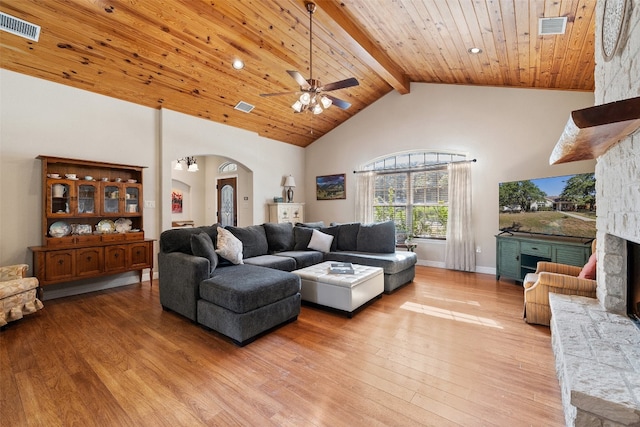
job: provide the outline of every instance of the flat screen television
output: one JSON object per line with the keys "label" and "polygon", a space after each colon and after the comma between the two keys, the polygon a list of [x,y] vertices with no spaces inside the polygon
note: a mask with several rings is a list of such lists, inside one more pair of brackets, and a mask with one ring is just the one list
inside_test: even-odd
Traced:
{"label": "flat screen television", "polygon": [[545,235],[578,237],[591,239],[596,237],[596,202],[595,179],[594,173],[568,175],[499,183],[499,228],[502,233],[515,232]]}

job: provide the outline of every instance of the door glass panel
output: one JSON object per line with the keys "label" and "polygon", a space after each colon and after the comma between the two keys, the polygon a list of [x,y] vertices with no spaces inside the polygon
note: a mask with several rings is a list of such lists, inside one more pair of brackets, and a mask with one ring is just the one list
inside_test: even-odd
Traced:
{"label": "door glass panel", "polygon": [[232,186],[228,185],[224,185],[221,190],[220,221],[222,226],[234,226],[234,191]]}
{"label": "door glass panel", "polygon": [[51,213],[69,213],[69,209],[70,187],[68,184],[60,183],[56,183],[51,185]]}
{"label": "door glass panel", "polygon": [[105,213],[115,213],[119,212],[118,200],[119,194],[119,186],[108,186],[110,185],[104,187],[104,197],[103,208]]}
{"label": "door glass panel", "polygon": [[96,190],[95,186],[91,185],[79,185],[78,202],[78,213],[95,213],[95,196]]}
{"label": "door glass panel", "polygon": [[133,213],[138,212],[138,208],[139,192],[138,188],[134,187],[127,187],[125,196],[126,206],[126,212]]}

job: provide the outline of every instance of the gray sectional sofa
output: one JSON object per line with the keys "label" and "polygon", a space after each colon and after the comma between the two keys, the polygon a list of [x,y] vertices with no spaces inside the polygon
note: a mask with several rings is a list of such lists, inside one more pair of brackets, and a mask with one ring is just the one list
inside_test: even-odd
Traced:
{"label": "gray sectional sofa", "polygon": [[[395,252],[395,227],[392,221],[372,224],[336,224],[326,227],[321,223],[293,225],[289,223],[278,224],[270,223],[245,227],[227,227],[218,231],[218,225],[168,230],[161,234],[158,259],[160,302],[164,308],[175,312],[231,338],[237,345],[245,345],[267,331],[296,319],[300,311],[300,278],[292,271],[325,261],[336,261],[380,267],[384,269],[384,290],[388,293],[414,280],[416,256],[413,252]],[[331,246],[317,248],[317,236],[332,236]],[[232,244],[240,244],[240,254]]]}

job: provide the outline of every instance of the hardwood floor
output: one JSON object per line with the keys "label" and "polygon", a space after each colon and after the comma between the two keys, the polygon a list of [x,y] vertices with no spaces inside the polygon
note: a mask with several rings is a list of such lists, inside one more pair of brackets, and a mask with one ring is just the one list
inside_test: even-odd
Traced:
{"label": "hardwood floor", "polygon": [[242,348],[176,314],[160,309],[157,284],[150,288],[149,283],[44,302],[44,310],[13,323],[0,333],[0,424],[15,426],[180,426],[223,425],[254,426],[413,426],[420,425],[443,426],[563,426],[564,422],[548,327],[527,325],[522,319],[522,288],[509,281],[496,282],[494,276],[418,267],[415,282],[378,300],[350,319],[331,312],[304,306],[297,321],[280,328]]}

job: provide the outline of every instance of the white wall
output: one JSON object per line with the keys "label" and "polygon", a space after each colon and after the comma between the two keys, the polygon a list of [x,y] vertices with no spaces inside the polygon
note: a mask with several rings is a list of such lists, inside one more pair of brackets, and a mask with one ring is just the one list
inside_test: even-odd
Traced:
{"label": "white wall", "polygon": [[[218,155],[238,161],[253,174],[253,189],[247,194],[253,196],[252,213],[252,222],[238,220],[238,225],[260,224],[269,220],[267,203],[273,200],[273,196],[282,194],[282,176],[290,174],[303,177],[304,149],[258,136],[254,133],[205,120],[168,110],[163,109],[161,123],[162,144],[160,164],[162,172],[162,198],[170,198],[171,174],[170,167],[172,160],[186,156]],[[162,203],[162,225],[164,229],[170,228],[170,203]],[[305,197],[304,190],[295,193],[301,198]],[[242,207],[239,202],[239,214]]]}
{"label": "white wall", "polygon": [[171,164],[171,174],[172,178],[171,191],[176,190],[181,191],[183,196],[183,209],[182,213],[171,213],[171,221],[192,220],[198,225],[205,225],[205,208],[204,195],[206,191],[206,181],[207,167],[206,162],[199,159],[198,163],[199,171],[195,172],[188,172],[183,162],[183,170],[175,170],[176,160],[173,160]]}
{"label": "white wall", "polygon": [[[494,235],[497,231],[497,187],[501,181],[593,171],[595,162],[580,162],[548,167],[548,158],[572,110],[593,105],[593,95],[589,93],[421,84],[413,84],[409,95],[389,94],[305,149],[264,138],[250,132],[164,109],[160,111],[0,69],[0,261],[2,265],[33,262],[28,246],[41,245],[41,191],[39,154],[148,166],[144,173],[144,201],[155,202],[156,208],[145,208],[145,234],[157,239],[161,231],[171,227],[171,161],[186,156],[218,155],[240,162],[253,176],[253,188],[245,190],[251,199],[251,223],[258,224],[268,219],[267,203],[282,195],[282,178],[291,173],[296,179],[296,201],[305,202],[306,221],[349,221],[354,219],[354,178],[351,172],[372,159],[396,152],[430,149],[466,152],[479,161],[473,166],[476,241],[483,251],[477,258],[479,267],[491,270],[495,267]],[[347,172],[347,200],[315,201],[315,176]],[[443,262],[442,243],[422,244],[417,250],[422,264]],[[119,277],[108,276],[103,281],[93,280],[92,286],[110,286],[118,282]],[[129,283],[136,279],[125,275]]]}
{"label": "white wall", "polygon": [[[206,220],[205,224],[209,225],[220,221],[217,215],[218,210],[217,189],[218,180],[224,178],[236,178],[237,206],[237,222],[238,226],[245,226],[255,224],[253,221],[253,208],[254,204],[253,187],[253,174],[240,161],[220,156],[206,156],[207,172],[206,178],[207,182],[205,198],[207,203],[206,210]],[[220,165],[230,161],[236,163],[237,167],[237,171],[221,174],[218,172]]]}
{"label": "white wall", "polygon": [[[411,83],[411,94],[403,95],[392,92],[308,147],[305,153],[306,217],[307,221],[345,222],[354,220],[355,196],[355,178],[352,171],[374,159],[393,153],[421,150],[444,150],[465,153],[478,160],[473,166],[473,193],[475,240],[482,251],[477,256],[478,271],[495,272],[495,235],[498,231],[498,182],[594,171],[595,162],[589,161],[549,166],[548,158],[564,127],[571,111],[593,105],[593,94],[580,92],[425,84]],[[315,201],[315,176],[347,172],[347,199],[336,201]],[[444,243],[422,240],[417,250],[420,264],[442,266],[444,261]]]}
{"label": "white wall", "polygon": [[[157,239],[162,230],[171,228],[171,161],[189,155],[218,154],[241,162],[254,172],[255,184],[247,193],[254,199],[252,217],[254,223],[264,222],[267,215],[267,203],[275,195],[282,194],[282,177],[291,173],[303,179],[304,149],[264,138],[252,133],[209,121],[165,110],[160,111],[85,91],[0,69],[0,265],[26,263],[32,266],[32,255],[28,247],[42,245],[41,214],[42,210],[40,161],[36,159],[38,154],[146,166],[143,176],[145,202],[154,203],[156,207],[144,209],[145,237]],[[71,284],[46,286],[45,299],[137,282],[137,273],[128,273]]]}

